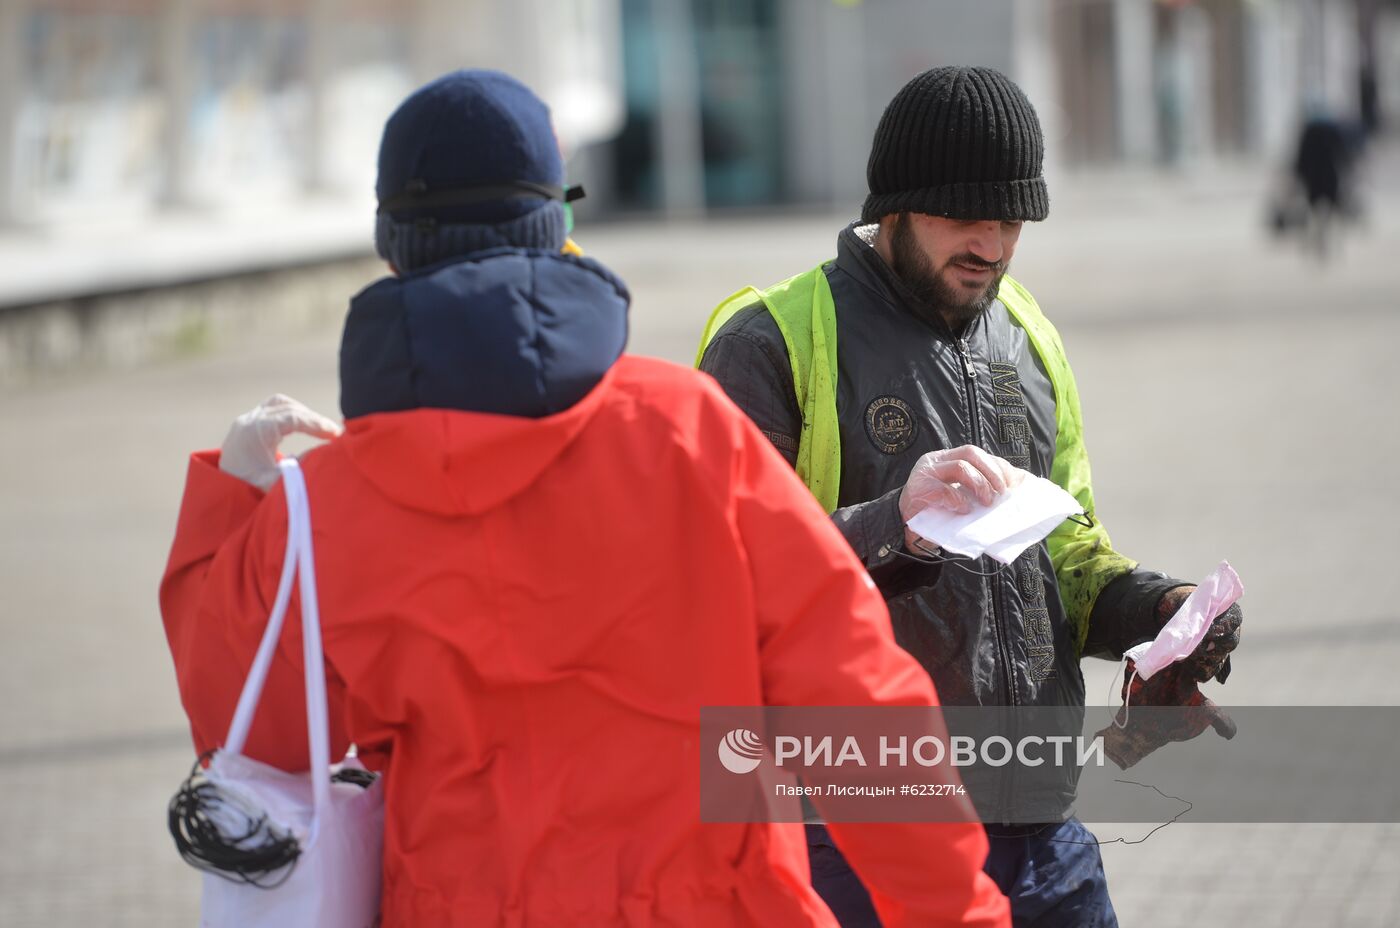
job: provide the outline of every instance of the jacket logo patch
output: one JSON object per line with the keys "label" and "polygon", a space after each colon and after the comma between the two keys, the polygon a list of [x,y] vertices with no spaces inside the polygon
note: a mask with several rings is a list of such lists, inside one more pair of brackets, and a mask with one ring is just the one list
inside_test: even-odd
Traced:
{"label": "jacket logo patch", "polygon": [[1016,467],[1027,470],[1031,469],[1030,445],[1032,436],[1023,390],[1016,365],[1004,362],[993,362],[989,365],[993,390],[993,401],[996,407],[996,423],[998,440],[1001,445],[1001,456]]}
{"label": "jacket logo patch", "polygon": [[1055,653],[1053,647],[1039,646],[1029,646],[1027,650],[1029,669],[1029,676],[1036,682],[1047,680],[1054,675],[1054,661]]}
{"label": "jacket logo patch", "polygon": [[1016,365],[1003,362],[991,362],[989,366],[991,375],[993,389],[993,401],[998,406],[1025,407],[1025,401]]}
{"label": "jacket logo patch", "polygon": [[1030,677],[1033,682],[1041,682],[1055,676],[1054,659],[1055,655],[1054,634],[1046,601],[1046,593],[1043,575],[1037,561],[1036,548],[1016,559],[1017,582],[1023,601],[1023,618]]}
{"label": "jacket logo patch", "polygon": [[917,435],[917,423],[909,406],[897,397],[883,396],[875,399],[867,407],[865,420],[868,436],[877,449],[886,454],[893,455],[901,453],[911,447]]}

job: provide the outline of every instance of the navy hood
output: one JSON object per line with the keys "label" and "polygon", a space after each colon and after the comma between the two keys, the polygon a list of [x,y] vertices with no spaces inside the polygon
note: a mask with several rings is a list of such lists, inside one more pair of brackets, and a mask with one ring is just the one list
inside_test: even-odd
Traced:
{"label": "navy hood", "polygon": [[595,260],[562,254],[500,248],[375,283],[353,298],[342,338],[340,357],[341,409],[346,420],[370,414],[432,408],[536,418],[562,412],[581,400],[620,356],[627,340],[629,294],[623,282]]}

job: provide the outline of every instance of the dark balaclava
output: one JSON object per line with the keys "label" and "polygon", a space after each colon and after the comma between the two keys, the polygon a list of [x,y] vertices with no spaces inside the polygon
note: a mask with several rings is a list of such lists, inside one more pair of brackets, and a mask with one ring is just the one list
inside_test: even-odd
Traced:
{"label": "dark balaclava", "polygon": [[912,212],[963,220],[1040,221],[1048,215],[1048,195],[1042,173],[1044,145],[1042,131],[1032,105],[1020,88],[1000,72],[985,67],[941,67],[922,73],[904,86],[887,106],[877,128],[867,170],[870,191],[862,211],[862,222],[874,222],[891,213]]}
{"label": "dark balaclava", "polygon": [[387,120],[380,148],[376,189],[379,205],[375,237],[378,254],[403,273],[482,250],[503,246],[558,252],[566,241],[562,160],[547,106],[526,86],[504,73],[488,70],[462,70],[443,76],[410,95]]}

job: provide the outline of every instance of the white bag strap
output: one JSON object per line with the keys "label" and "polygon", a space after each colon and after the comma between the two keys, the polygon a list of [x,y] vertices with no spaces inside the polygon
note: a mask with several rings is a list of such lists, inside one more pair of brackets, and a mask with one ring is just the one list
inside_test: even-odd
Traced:
{"label": "white bag strap", "polygon": [[277,647],[298,566],[297,553],[299,541],[296,523],[302,514],[299,506],[294,504],[293,491],[284,471],[284,486],[287,497],[288,529],[281,577],[268,623],[241,693],[229,731],[224,741],[223,750],[231,754],[241,754]]}
{"label": "white bag strap", "polygon": [[309,507],[304,478],[295,458],[289,456],[279,462],[287,501],[288,533],[282,573],[268,623],[239,700],[223,749],[230,754],[241,754],[278,644],[294,580],[300,575],[301,610],[303,630],[303,658],[311,775],[315,812],[309,840],[314,842],[323,815],[331,812],[330,804],[328,707]]}

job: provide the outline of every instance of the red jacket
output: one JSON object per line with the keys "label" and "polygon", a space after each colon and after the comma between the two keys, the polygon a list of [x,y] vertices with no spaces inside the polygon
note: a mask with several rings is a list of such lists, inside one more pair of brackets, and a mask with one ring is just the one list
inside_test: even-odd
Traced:
{"label": "red jacket", "polygon": [[[784,461],[707,377],[663,362],[623,357],[581,403],[541,420],[428,409],[351,418],[344,436],[303,456],[312,512],[335,752],[357,743],[363,761],[386,776],[383,926],[836,926],[810,886],[802,826],[699,822],[699,708],[708,705],[930,705],[937,699],[926,675],[893,641],[885,606],[847,545]],[[267,495],[219,470],[216,451],[194,454],[160,602],[185,705],[199,751],[221,742],[266,620],[280,571],[287,517],[281,488]],[[988,847],[980,825],[830,825],[833,835],[869,888],[886,925],[1007,925],[1007,903],[981,869]],[[247,754],[290,770],[307,766],[298,626],[292,615],[248,743]]]}

